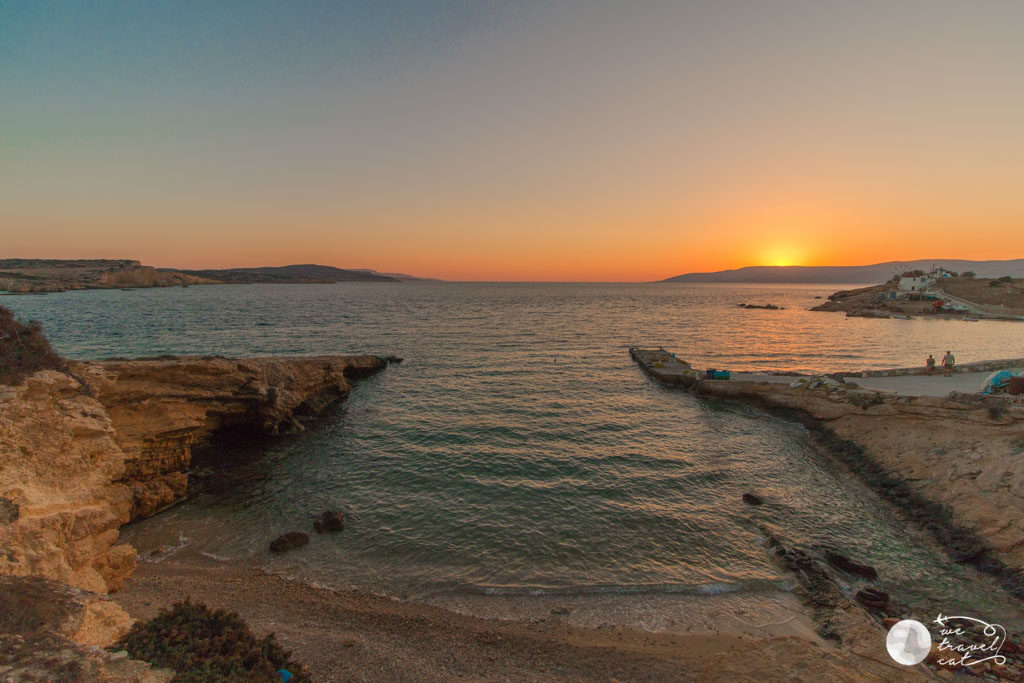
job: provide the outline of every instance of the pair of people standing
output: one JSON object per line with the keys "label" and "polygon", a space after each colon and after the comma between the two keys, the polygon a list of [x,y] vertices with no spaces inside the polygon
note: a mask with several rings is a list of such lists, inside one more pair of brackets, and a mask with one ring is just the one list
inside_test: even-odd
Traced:
{"label": "pair of people standing", "polygon": [[[947,350],[945,355],[942,359],[942,365],[945,376],[950,376],[952,375],[955,362],[955,358],[951,352],[952,351]],[[926,361],[926,370],[927,374],[933,374],[936,366],[936,361],[930,353]]]}

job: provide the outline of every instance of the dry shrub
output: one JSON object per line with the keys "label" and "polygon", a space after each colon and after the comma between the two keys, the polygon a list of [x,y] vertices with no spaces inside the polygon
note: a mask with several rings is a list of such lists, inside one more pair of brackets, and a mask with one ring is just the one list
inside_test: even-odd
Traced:
{"label": "dry shrub", "polygon": [[274,672],[284,669],[293,674],[292,683],[310,680],[304,667],[291,659],[291,653],[280,647],[272,634],[258,640],[239,615],[221,609],[214,611],[206,606],[185,600],[161,611],[157,617],[145,623],[139,622],[112,648],[126,650],[132,658],[149,662],[155,666],[176,670],[174,681],[218,682],[223,681],[278,681],[282,678]]}
{"label": "dry shrub", "polygon": [[40,370],[49,369],[63,369],[65,365],[64,360],[55,353],[43,333],[41,325],[36,322],[23,323],[17,320],[9,309],[0,306],[0,384],[19,384],[28,376]]}

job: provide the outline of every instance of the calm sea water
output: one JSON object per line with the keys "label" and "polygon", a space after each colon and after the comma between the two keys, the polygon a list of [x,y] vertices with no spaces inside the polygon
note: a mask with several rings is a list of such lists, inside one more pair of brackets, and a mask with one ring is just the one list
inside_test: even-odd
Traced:
{"label": "calm sea water", "polygon": [[[951,563],[929,540],[840,467],[813,449],[802,427],[746,408],[711,402],[653,384],[630,362],[628,346],[664,346],[698,365],[734,369],[857,369],[918,364],[928,354],[953,349],[961,362],[1021,355],[1020,330],[1014,323],[860,319],[806,311],[836,286],[743,286],[405,283],[382,284],[232,286],[72,293],[4,298],[2,304],[42,322],[60,352],[78,358],[196,353],[229,355],[362,353],[398,354],[406,361],[360,384],[347,403],[310,431],[277,439],[227,490],[198,497],[126,532],[139,547],[186,544],[213,557],[246,561],[322,584],[429,600],[461,595],[702,595],[767,592],[793,585],[771,562],[755,523],[768,523],[804,546],[832,546],[879,568],[882,587],[948,611],[961,604],[981,613],[1000,611],[1004,597],[983,578]],[[266,554],[267,543],[284,530],[309,529],[312,514],[333,507],[347,511],[349,528],[279,558]],[[755,510],[739,502],[743,491],[762,492],[770,502]],[[785,311],[740,310],[741,302],[776,303]]]}

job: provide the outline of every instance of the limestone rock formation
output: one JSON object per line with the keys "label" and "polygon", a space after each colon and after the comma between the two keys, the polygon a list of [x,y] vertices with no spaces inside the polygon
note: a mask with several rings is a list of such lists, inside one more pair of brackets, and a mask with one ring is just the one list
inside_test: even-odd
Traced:
{"label": "limestone rock formation", "polygon": [[0,388],[0,575],[41,576],[94,592],[116,590],[135,567],[135,552],[129,545],[117,545],[119,527],[132,519],[150,515],[185,497],[192,448],[219,431],[232,429],[268,434],[294,428],[349,392],[352,379],[382,369],[387,364],[375,356],[231,360],[222,358],[180,358],[71,364],[68,374],[51,370],[37,372],[21,384]]}
{"label": "limestone rock formation", "polygon": [[[136,556],[132,546],[117,543],[120,526],[136,517],[150,515],[185,496],[192,446],[207,442],[214,433],[234,430],[265,435],[302,427],[302,423],[348,393],[352,379],[384,368],[387,362],[374,356],[231,360],[220,358],[186,358],[70,364],[66,372],[42,369],[16,385],[0,385],[0,676],[5,680],[120,680],[150,683],[169,680],[174,675],[99,649],[112,643],[132,625],[127,613],[100,594],[118,589],[135,568]],[[309,540],[305,534],[296,534],[292,545]]]}
{"label": "limestone rock formation", "polygon": [[82,386],[70,376],[49,369],[35,374],[18,386],[0,386],[0,498],[6,499],[5,510],[17,509],[16,517],[6,513],[0,522],[0,574],[45,577],[99,593],[117,588],[135,567],[135,554],[130,546],[116,544],[119,526],[130,519],[131,489],[119,482],[125,472],[124,455],[116,443],[114,428],[99,402],[82,392]]}
{"label": "limestone rock formation", "polygon": [[236,359],[186,357],[72,364],[72,372],[82,380],[105,409],[116,431],[116,441],[126,455],[124,481],[132,491],[132,519],[147,517],[184,498],[187,488],[187,474],[194,446],[204,443],[215,433],[236,430],[251,434],[272,434],[302,428],[302,424],[348,393],[353,379],[383,369],[387,363],[375,356],[326,356],[318,357]]}

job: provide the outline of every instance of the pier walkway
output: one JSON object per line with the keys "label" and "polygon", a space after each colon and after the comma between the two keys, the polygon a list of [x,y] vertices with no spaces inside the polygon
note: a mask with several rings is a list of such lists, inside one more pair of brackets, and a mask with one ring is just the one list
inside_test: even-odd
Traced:
{"label": "pier walkway", "polygon": [[[951,392],[978,393],[993,370],[958,372],[949,377],[944,376],[940,367],[934,375],[911,374],[892,376],[874,375],[863,377],[846,373],[845,381],[864,389],[904,396],[918,396],[947,397]],[[709,380],[704,378],[704,373],[693,368],[688,362],[680,360],[664,348],[652,349],[643,349],[630,347],[630,355],[647,374],[663,384],[688,388],[699,382],[750,382],[788,385],[801,379],[810,380],[816,375],[802,374],[776,374],[768,372],[731,372],[730,380]]]}

